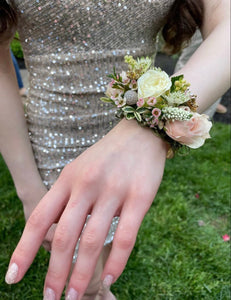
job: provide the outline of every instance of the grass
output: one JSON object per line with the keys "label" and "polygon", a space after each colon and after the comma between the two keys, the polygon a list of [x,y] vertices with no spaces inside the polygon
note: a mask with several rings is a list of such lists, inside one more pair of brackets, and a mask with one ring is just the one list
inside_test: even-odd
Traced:
{"label": "grass", "polygon": [[[125,271],[113,286],[113,291],[119,300],[141,300],[216,299],[230,299],[230,243],[223,241],[222,236],[230,233],[230,129],[230,125],[216,123],[212,130],[212,138],[201,149],[191,152],[189,156],[177,157],[172,160],[167,161],[164,178],[156,198],[140,229],[136,244]],[[0,299],[33,300],[42,299],[43,283],[48,262],[50,256],[41,248],[32,266],[21,283],[8,287],[4,282],[4,275],[11,254],[22,232],[24,223],[21,205],[17,198],[11,178],[4,162],[0,160],[0,245]]]}

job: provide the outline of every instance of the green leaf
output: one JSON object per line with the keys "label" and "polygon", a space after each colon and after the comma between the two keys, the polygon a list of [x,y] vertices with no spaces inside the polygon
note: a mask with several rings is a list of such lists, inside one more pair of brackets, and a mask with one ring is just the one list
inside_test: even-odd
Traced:
{"label": "green leaf", "polygon": [[117,75],[116,70],[114,65],[113,69],[113,73],[116,78]]}
{"label": "green leaf", "polygon": [[126,113],[134,113],[135,111],[136,110],[132,107],[130,106],[126,106],[121,109]]}
{"label": "green leaf", "polygon": [[134,113],[129,113],[125,115],[126,119],[129,120],[130,120],[135,118]]}
{"label": "green leaf", "polygon": [[101,97],[100,100],[106,103],[113,103],[114,105],[114,101],[112,99],[105,97]]}
{"label": "green leaf", "polygon": [[136,112],[140,113],[138,114],[148,113],[149,111],[150,110],[144,107],[142,107],[137,109],[136,108]]}
{"label": "green leaf", "polygon": [[142,118],[140,114],[136,112],[134,112],[135,117],[139,123],[140,122],[142,121]]}

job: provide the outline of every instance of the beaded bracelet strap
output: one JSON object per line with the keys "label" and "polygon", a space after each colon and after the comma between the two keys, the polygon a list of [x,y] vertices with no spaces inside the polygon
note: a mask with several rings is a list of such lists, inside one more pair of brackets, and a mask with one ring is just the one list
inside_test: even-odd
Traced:
{"label": "beaded bracelet strap", "polygon": [[183,75],[177,76],[171,78],[163,71],[159,68],[152,67],[152,61],[150,57],[134,59],[132,56],[125,56],[125,61],[128,65],[128,70],[118,74],[115,71],[108,76],[111,80],[107,87],[106,96],[101,98],[102,101],[112,104],[117,107],[116,116],[120,118],[125,117],[127,120],[136,119],[139,124],[150,128],[154,133],[162,138],[171,146],[167,156],[168,158],[173,157],[176,152],[181,148],[198,148],[204,144],[205,139],[210,138],[209,131],[211,128],[212,124],[209,120],[207,115],[197,113],[196,96],[191,94],[189,90],[190,84],[186,82]]}

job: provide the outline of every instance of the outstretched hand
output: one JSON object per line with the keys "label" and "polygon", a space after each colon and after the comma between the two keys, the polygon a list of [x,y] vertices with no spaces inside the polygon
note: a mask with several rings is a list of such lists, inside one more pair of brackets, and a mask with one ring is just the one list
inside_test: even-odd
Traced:
{"label": "outstretched hand", "polygon": [[135,121],[123,120],[102,139],[83,153],[71,163],[64,168],[59,178],[52,188],[42,199],[31,215],[25,227],[24,232],[12,256],[6,280],[9,283],[15,283],[21,280],[34,258],[48,230],[53,223],[58,222],[53,241],[51,255],[44,289],[55,295],[54,299],[60,299],[64,287],[70,271],[74,249],[82,231],[87,215],[92,214],[81,237],[77,261],[71,276],[67,290],[81,298],[85,291],[92,276],[97,260],[102,249],[113,217],[120,216],[120,220],[115,235],[111,252],[105,266],[102,276],[102,280],[108,286],[116,281],[124,269],[130,254],[134,246],[139,227],[155,196],[162,178],[167,150],[166,144],[152,133],[149,129],[138,126]]}

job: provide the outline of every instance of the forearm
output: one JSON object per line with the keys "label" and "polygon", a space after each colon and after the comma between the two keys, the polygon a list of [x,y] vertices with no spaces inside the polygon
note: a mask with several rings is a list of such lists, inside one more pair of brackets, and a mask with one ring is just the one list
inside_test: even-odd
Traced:
{"label": "forearm", "polygon": [[0,150],[9,169],[13,178],[17,191],[21,199],[25,198],[23,194],[26,192],[25,186],[31,187],[42,184],[35,162],[29,138],[26,124],[24,116],[23,106],[19,94],[14,70],[9,51],[7,48],[0,47],[0,129]]}
{"label": "forearm", "polygon": [[230,85],[230,32],[230,22],[229,18],[225,18],[223,21],[213,28],[212,32],[210,33],[207,28],[202,28],[202,32],[205,40],[192,56],[187,63],[177,74],[184,74],[185,78],[191,85],[190,90],[197,95],[197,102],[199,106],[199,112],[203,112],[207,108],[226,92]]}

